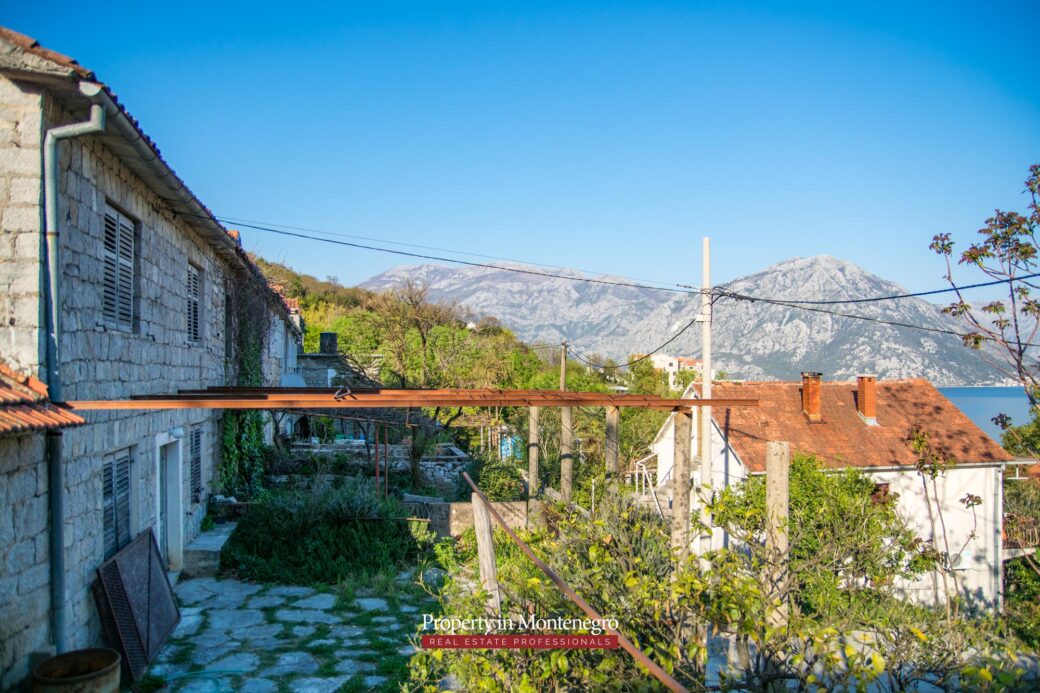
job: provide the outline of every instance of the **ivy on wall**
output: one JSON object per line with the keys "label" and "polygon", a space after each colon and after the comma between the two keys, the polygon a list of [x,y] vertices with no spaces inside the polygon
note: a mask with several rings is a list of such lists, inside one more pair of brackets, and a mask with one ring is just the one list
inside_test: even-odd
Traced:
{"label": "ivy on wall", "polygon": [[[263,386],[262,358],[269,320],[264,290],[258,290],[259,278],[251,277],[246,281],[229,282],[226,293],[227,299],[225,327],[228,331],[228,360],[226,368],[231,384],[248,387]],[[261,412],[253,410],[227,410],[223,416],[222,454],[219,472],[220,485],[225,494],[253,497],[262,487],[266,447],[264,443],[264,420]]]}

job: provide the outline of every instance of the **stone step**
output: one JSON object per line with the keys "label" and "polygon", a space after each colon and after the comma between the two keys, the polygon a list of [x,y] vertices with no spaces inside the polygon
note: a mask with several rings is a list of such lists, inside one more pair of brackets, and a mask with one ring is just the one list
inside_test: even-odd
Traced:
{"label": "stone step", "polygon": [[184,550],[184,563],[182,572],[185,578],[215,577],[219,569],[221,550],[230,537],[237,524],[231,522],[216,525],[214,529],[202,533],[190,544]]}

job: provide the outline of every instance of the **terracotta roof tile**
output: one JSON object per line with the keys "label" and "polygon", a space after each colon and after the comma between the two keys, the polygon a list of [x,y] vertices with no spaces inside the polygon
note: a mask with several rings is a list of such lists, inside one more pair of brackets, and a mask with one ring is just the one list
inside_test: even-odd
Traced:
{"label": "terracotta roof tile", "polygon": [[[212,223],[235,241],[235,254],[249,272],[262,281],[263,286],[268,285],[258,268],[241,246],[240,231],[226,229],[209,208],[199,200],[180,177],[165,160],[157,144],[143,131],[138,120],[132,116],[113,90],[107,85],[100,82],[94,72],[80,65],[75,59],[42,46],[36,39],[6,27],[0,26],[0,41],[6,41],[25,53],[41,58],[62,69],[67,70],[78,78],[98,82],[134,128],[138,136],[151,150],[155,155],[147,160],[153,166],[159,168],[159,176],[170,179],[172,188],[181,188],[199,205],[202,215],[191,215]],[[266,297],[274,307],[285,310],[286,318],[290,317],[288,310],[275,292],[269,291]]]}
{"label": "terracotta roof tile", "polygon": [[59,405],[48,402],[46,385],[31,376],[21,376],[0,362],[0,435],[5,435],[58,428],[83,424],[85,419]]}
{"label": "terracotta roof tile", "polygon": [[47,60],[62,68],[68,69],[84,79],[92,79],[96,76],[92,71],[80,65],[77,61],[70,57],[42,46],[36,39],[6,27],[0,26],[0,37],[17,46],[28,53]]}
{"label": "terracotta roof tile", "polygon": [[931,442],[962,463],[979,463],[1007,461],[1013,458],[926,380],[913,379],[877,382],[877,426],[868,425],[857,412],[855,396],[857,388],[854,382],[823,382],[821,394],[822,421],[810,423],[802,410],[800,382],[773,382],[717,383],[713,385],[713,398],[756,398],[762,403],[758,408],[714,408],[713,416],[737,453],[752,472],[764,471],[766,441],[789,441],[793,450],[819,456],[828,467],[868,467],[913,466],[917,460],[906,440],[915,426],[931,434]]}

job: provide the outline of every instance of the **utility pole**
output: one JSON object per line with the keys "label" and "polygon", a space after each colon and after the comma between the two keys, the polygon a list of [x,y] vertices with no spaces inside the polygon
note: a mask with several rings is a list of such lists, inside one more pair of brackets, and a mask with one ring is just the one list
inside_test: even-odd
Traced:
{"label": "utility pole", "polygon": [[[571,498],[573,471],[572,441],[573,435],[573,411],[571,407],[562,407],[561,412],[561,440],[560,451],[561,473],[561,495],[564,502],[569,503]],[[564,337],[562,344],[560,371],[560,391],[566,391],[567,341]]]}
{"label": "utility pole", "polygon": [[[700,555],[704,555],[711,550],[712,533],[708,505],[712,492],[712,407],[700,407],[700,414],[700,487],[699,492],[701,500],[700,511],[701,520],[705,528],[701,536]],[[702,248],[702,285],[700,318],[702,330],[702,397],[709,400],[712,396],[712,377],[711,324],[712,312],[710,272],[710,239],[704,236]]]}

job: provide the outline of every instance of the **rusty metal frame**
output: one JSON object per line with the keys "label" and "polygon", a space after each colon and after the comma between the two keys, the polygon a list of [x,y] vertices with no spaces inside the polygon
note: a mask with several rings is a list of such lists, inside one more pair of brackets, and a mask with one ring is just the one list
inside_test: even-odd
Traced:
{"label": "rusty metal frame", "polygon": [[670,411],[703,406],[728,407],[759,406],[757,399],[668,399],[653,395],[638,395],[550,390],[450,389],[413,390],[378,388],[355,389],[347,392],[331,388],[219,388],[189,390],[171,394],[141,395],[122,400],[88,400],[67,402],[67,408],[77,411],[98,410],[137,410],[214,408],[260,410],[449,407],[514,406],[563,407],[589,406],[598,407],[613,406],[647,408]]}

